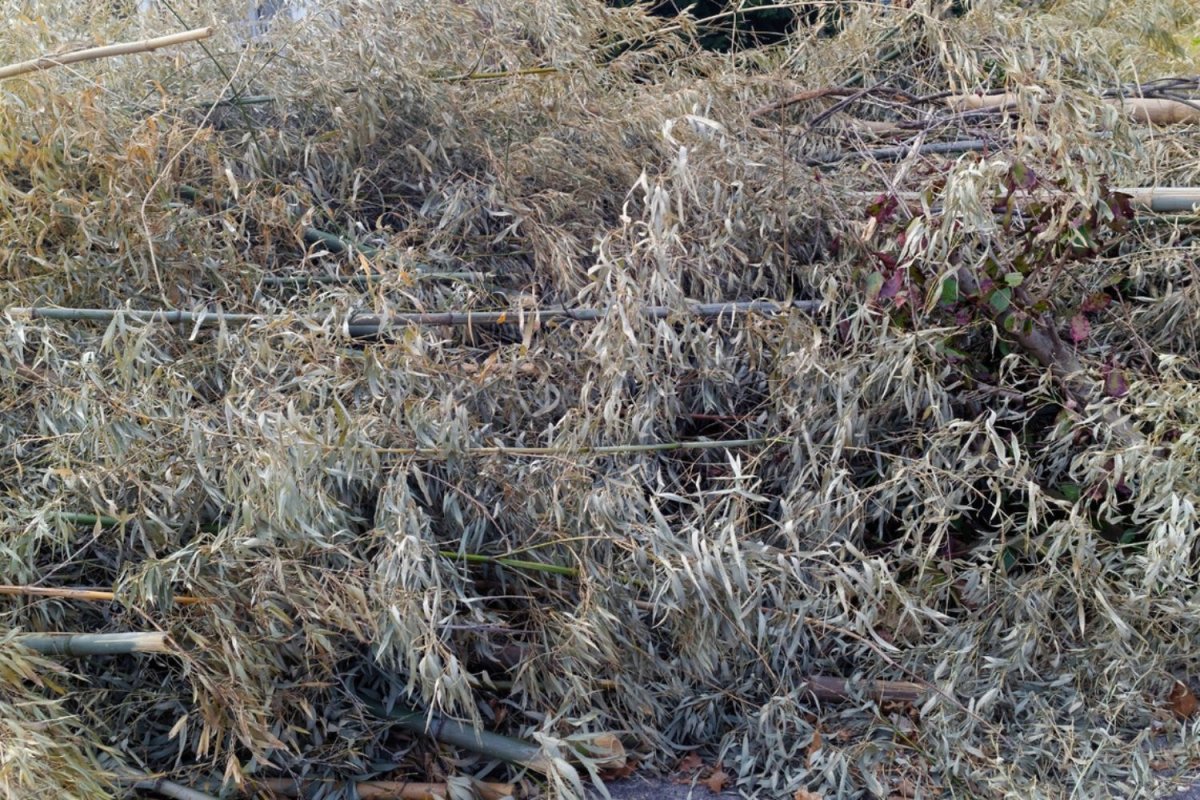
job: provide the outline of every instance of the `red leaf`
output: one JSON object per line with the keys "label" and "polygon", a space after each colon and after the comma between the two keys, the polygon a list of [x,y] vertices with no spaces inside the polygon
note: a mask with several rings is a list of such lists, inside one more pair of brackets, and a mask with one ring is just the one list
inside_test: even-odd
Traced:
{"label": "red leaf", "polygon": [[1087,339],[1091,332],[1090,321],[1081,313],[1072,317],[1069,327],[1069,337],[1074,344],[1079,344]]}

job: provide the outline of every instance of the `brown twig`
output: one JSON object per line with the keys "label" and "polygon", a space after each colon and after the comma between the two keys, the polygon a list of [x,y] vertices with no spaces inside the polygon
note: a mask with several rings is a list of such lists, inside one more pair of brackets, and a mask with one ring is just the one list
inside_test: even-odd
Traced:
{"label": "brown twig", "polygon": [[750,117],[755,118],[777,111],[792,105],[831,95],[842,97],[854,91],[839,87],[825,87],[818,89],[808,90],[793,94],[783,99],[763,106],[751,112]]}

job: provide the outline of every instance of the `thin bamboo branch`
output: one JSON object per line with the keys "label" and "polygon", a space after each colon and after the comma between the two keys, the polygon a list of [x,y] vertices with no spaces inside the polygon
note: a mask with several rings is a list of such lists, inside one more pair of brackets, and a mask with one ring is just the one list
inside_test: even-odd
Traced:
{"label": "thin bamboo branch", "polygon": [[[83,525],[94,525],[98,524],[106,528],[118,527],[125,523],[122,519],[110,516],[76,512],[49,512],[48,516],[64,522]],[[222,526],[217,523],[202,523],[197,526],[198,530],[208,533],[215,533],[220,531]]]}
{"label": "thin bamboo branch", "polygon": [[502,565],[518,569],[556,574],[572,577],[578,577],[578,570],[574,568],[560,565],[472,553],[460,553],[448,550],[440,550],[439,555],[448,559],[465,561],[469,563],[490,563]]}
{"label": "thin bamboo branch", "polygon": [[452,455],[471,456],[507,456],[514,457],[529,456],[533,457],[548,456],[601,456],[684,450],[699,450],[764,446],[784,441],[776,438],[751,438],[747,439],[723,440],[680,441],[642,444],[566,447],[506,447],[502,446],[468,448],[456,453],[436,448],[406,447],[378,448],[374,451],[382,454],[403,455],[430,458],[447,458]]}
{"label": "thin bamboo branch", "polygon": [[[578,570],[571,567],[499,556],[471,553],[461,553],[449,550],[440,550],[439,555],[449,559],[466,561],[470,563],[491,563],[518,569],[577,577]],[[96,601],[110,601],[116,598],[112,592],[90,589],[62,589],[0,585],[0,595],[32,595]],[[107,528],[119,527],[122,523],[117,517],[73,512],[52,512],[49,516],[69,523],[87,526],[100,525]],[[210,599],[181,596],[175,596],[174,601],[182,605],[208,603]],[[221,526],[214,524],[201,525],[201,531],[218,532]]]}
{"label": "thin bamboo branch", "polygon": [[828,158],[808,158],[805,163],[810,166],[832,166],[844,160],[852,159],[874,159],[880,161],[898,161],[913,155],[952,154],[983,150],[998,145],[985,139],[968,139],[955,141],[929,143],[915,147],[904,145],[861,151],[849,151],[836,154]]}
{"label": "thin bamboo branch", "polygon": [[434,79],[439,82],[462,82],[475,81],[498,80],[512,77],[549,75],[561,72],[558,67],[535,67],[491,72],[471,72],[458,75]]}
{"label": "thin bamboo branch", "polygon": [[[266,286],[301,287],[312,285],[338,285],[367,286],[380,283],[389,275],[385,273],[379,273],[368,275],[312,275],[290,276],[266,276],[261,279],[261,283]],[[475,282],[483,280],[487,275],[482,272],[466,271],[448,272],[422,271],[407,271],[408,278],[415,281],[460,281]]]}
{"label": "thin bamboo branch", "polygon": [[[450,796],[448,785],[444,783],[405,782],[397,781],[362,781],[354,783],[355,795],[362,800],[431,800]],[[312,789],[336,783],[329,780],[275,778],[252,781],[252,787],[265,789],[274,794],[287,797],[305,797]],[[474,781],[472,786],[481,800],[499,800],[515,795],[515,784]]]}
{"label": "thin bamboo branch", "polygon": [[47,55],[35,59],[0,67],[0,80],[64,65],[116,56],[148,52],[166,47],[200,40],[210,37],[215,30],[211,27],[205,27],[184,32],[133,42],[97,47],[56,55]]}
{"label": "thin bamboo branch", "polygon": [[15,641],[28,648],[45,655],[78,656],[107,655],[138,653],[153,653],[168,654],[173,652],[167,634],[158,632],[131,632],[127,633],[98,634],[72,633],[29,634],[16,636]]}
{"label": "thin bamboo branch", "polygon": [[[561,308],[504,310],[503,311],[399,313],[384,316],[363,314],[344,322],[343,330],[354,339],[378,336],[390,329],[407,326],[538,325],[575,321],[584,322],[605,319],[613,310],[606,308]],[[198,327],[290,320],[289,316],[201,311],[30,307],[11,307],[6,310],[13,319],[110,322],[119,316],[129,320],[151,323],[188,324]],[[766,301],[716,303],[689,303],[683,308],[651,306],[640,309],[642,316],[652,319],[666,319],[676,315],[689,314],[700,317],[732,320],[741,315],[776,315],[792,309],[812,314],[820,307],[820,301],[795,301],[789,304]]]}
{"label": "thin bamboo branch", "polygon": [[[11,596],[31,596],[78,600],[94,602],[110,602],[116,599],[115,593],[106,590],[63,587],[59,588],[15,585],[0,585],[0,595]],[[177,596],[172,598],[175,603],[182,605],[196,605],[212,601],[207,599],[189,596]]]}

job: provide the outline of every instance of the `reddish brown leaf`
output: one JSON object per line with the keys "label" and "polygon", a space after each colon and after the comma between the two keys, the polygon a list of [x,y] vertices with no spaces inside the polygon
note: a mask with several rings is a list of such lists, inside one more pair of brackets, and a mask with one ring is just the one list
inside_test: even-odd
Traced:
{"label": "reddish brown leaf", "polygon": [[629,757],[622,766],[611,768],[601,770],[599,774],[605,781],[620,780],[630,777],[637,769],[639,765],[639,761],[635,758]]}
{"label": "reddish brown leaf", "polygon": [[824,796],[804,789],[799,789],[794,793],[793,800],[824,800]]}
{"label": "reddish brown leaf", "polygon": [[681,759],[676,768],[679,775],[675,780],[679,783],[688,783],[697,772],[702,769],[704,765],[702,759],[694,752],[688,754]]}
{"label": "reddish brown leaf", "polygon": [[1071,341],[1078,344],[1088,339],[1091,332],[1091,325],[1087,318],[1081,313],[1075,315],[1070,321],[1069,330],[1068,334]]}
{"label": "reddish brown leaf", "polygon": [[730,776],[718,765],[709,777],[702,781],[712,793],[717,794],[721,792],[729,782]]}
{"label": "reddish brown leaf", "polygon": [[820,730],[816,728],[813,732],[812,738],[806,752],[806,767],[810,767],[813,755],[822,748],[822,738]]}
{"label": "reddish brown leaf", "polygon": [[1182,719],[1192,718],[1200,707],[1200,702],[1187,684],[1181,681],[1176,681],[1168,697],[1171,710],[1176,716]]}
{"label": "reddish brown leaf", "polygon": [[1098,292],[1088,297],[1083,303],[1080,310],[1085,313],[1098,311],[1107,307],[1111,302],[1111,296],[1103,292]]}

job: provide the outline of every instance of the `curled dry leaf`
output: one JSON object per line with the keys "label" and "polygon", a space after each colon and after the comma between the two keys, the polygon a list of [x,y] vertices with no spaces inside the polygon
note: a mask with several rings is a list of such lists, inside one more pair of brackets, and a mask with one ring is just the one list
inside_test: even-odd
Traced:
{"label": "curled dry leaf", "polygon": [[1180,719],[1191,719],[1200,707],[1200,703],[1192,690],[1186,683],[1177,680],[1174,685],[1168,697],[1168,701],[1172,712]]}

